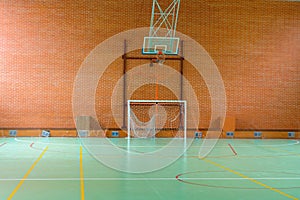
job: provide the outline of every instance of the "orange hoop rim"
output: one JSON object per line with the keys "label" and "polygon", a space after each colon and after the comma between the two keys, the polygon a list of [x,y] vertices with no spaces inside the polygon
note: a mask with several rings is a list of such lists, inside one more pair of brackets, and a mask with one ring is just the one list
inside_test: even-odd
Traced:
{"label": "orange hoop rim", "polygon": [[159,50],[158,52],[157,50],[156,59],[159,64],[163,64],[165,61],[165,55],[163,51]]}

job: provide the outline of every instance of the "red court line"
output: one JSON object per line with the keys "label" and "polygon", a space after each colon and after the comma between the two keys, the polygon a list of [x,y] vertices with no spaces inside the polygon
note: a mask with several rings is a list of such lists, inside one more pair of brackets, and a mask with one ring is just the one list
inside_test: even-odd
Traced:
{"label": "red court line", "polygon": [[234,154],[235,155],[237,155],[237,153],[231,144],[228,143],[228,145]]}
{"label": "red court line", "polygon": [[0,145],[1,148],[3,146],[8,143],[5,142],[1,144]]}
{"label": "red court line", "polygon": [[[227,185],[225,182],[225,185],[219,185],[218,182],[219,181],[222,179],[223,179],[223,181],[235,180],[239,181],[244,180],[248,180],[244,177],[238,178],[237,179],[233,178],[227,178],[227,180],[223,178],[220,178],[220,180],[208,177],[207,179],[199,177],[199,179],[198,179],[193,176],[193,178],[184,178],[185,175],[196,173],[213,172],[211,173],[223,172],[225,171],[193,171],[195,172],[190,172],[182,173],[175,176],[176,180],[185,184],[195,185],[197,186],[215,188],[233,189],[250,190],[266,190],[271,188],[263,187],[248,187],[240,185],[235,186]],[[286,187],[280,187],[275,189],[281,190],[285,189],[285,190],[289,189],[293,190],[295,189],[299,190],[300,186],[300,185],[294,185],[296,186]],[[210,184],[207,183],[206,180],[210,180],[214,180],[215,181]],[[253,180],[257,180],[261,178],[252,178],[248,177]],[[280,180],[280,177],[279,179],[276,180]],[[265,178],[268,179],[270,178]]]}

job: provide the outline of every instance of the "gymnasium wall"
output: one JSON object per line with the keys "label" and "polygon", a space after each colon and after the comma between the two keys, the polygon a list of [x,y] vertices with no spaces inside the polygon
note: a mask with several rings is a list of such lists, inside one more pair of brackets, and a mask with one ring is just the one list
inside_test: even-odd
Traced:
{"label": "gymnasium wall", "polygon": [[[46,128],[69,129],[75,128],[72,111],[72,93],[75,76],[86,56],[99,44],[106,39],[120,32],[135,28],[149,26],[152,1],[148,0],[138,1],[134,0],[56,1],[37,1],[14,0],[0,2],[0,111],[0,128]],[[236,129],[249,130],[255,129],[266,130],[300,130],[300,79],[300,2],[267,1],[207,0],[202,1],[192,0],[182,0],[181,5],[177,30],[188,35],[200,43],[208,52],[218,67],[223,79],[226,90],[227,100],[227,115],[236,118]],[[119,58],[109,67],[99,82],[96,98],[97,114],[101,125],[110,128],[117,128],[110,109],[110,98],[115,83],[122,75],[123,60]],[[184,74],[193,86],[199,100],[201,118],[198,126],[204,129],[209,126],[210,114],[210,96],[203,79],[188,62],[184,60]],[[153,98],[154,85],[148,85],[146,89],[141,89],[140,94],[136,93],[134,98],[144,97]],[[174,95],[165,88],[160,88],[160,97],[166,99]],[[128,61],[129,69],[136,65],[144,63],[144,61]],[[174,63],[168,63],[177,69],[178,65]]]}

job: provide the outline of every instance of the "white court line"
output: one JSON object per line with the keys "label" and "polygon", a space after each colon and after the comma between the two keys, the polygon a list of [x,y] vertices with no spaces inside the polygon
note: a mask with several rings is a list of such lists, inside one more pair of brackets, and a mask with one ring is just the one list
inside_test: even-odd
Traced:
{"label": "white court line", "polygon": [[[148,178],[142,177],[144,178],[89,178],[87,177],[83,179],[86,181],[170,181],[177,180],[175,177],[169,178],[168,177],[164,178],[163,177],[159,178],[160,177],[154,178]],[[240,177],[235,178],[227,177],[229,178],[220,177],[212,178],[214,177],[202,178],[189,178],[179,177],[180,180],[248,180],[248,179]],[[26,179],[26,181],[77,181],[82,180],[79,178],[33,178],[29,179]],[[261,180],[300,180],[300,177],[254,177],[250,179]],[[0,181],[19,181],[23,179],[6,178],[2,178]]]}
{"label": "white court line", "polygon": [[[59,145],[66,146],[81,146],[80,139],[78,144],[71,144],[52,142],[43,142],[36,140],[23,140],[15,138],[15,141],[22,142],[31,143],[33,142],[37,144],[39,143],[41,144],[59,146]],[[257,145],[257,144],[241,146],[237,145],[234,145],[234,147],[241,148],[247,148],[255,146],[264,147],[273,146],[271,147],[286,146],[298,145],[300,142],[300,141],[296,140],[291,140],[295,142],[294,143],[276,144],[269,144]],[[164,145],[146,146],[137,145],[135,146],[131,145],[132,148],[154,148],[152,147],[161,148],[166,148],[166,146]],[[192,145],[188,148],[195,148],[206,147],[210,147],[208,146],[201,146],[203,145],[196,146]],[[98,144],[100,145],[87,145],[90,146],[99,146],[104,147],[106,146],[110,148],[112,146],[110,145],[104,145]],[[215,148],[228,148],[228,145],[223,145],[225,146],[215,146]],[[127,148],[127,145],[117,146],[119,145],[113,144],[116,146],[120,148]],[[176,148],[179,146],[168,146],[168,147],[172,148]]]}

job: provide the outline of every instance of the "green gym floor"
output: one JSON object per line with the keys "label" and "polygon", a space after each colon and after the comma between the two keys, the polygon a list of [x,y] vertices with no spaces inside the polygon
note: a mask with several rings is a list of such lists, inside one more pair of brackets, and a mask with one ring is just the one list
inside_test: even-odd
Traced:
{"label": "green gym floor", "polygon": [[[204,159],[199,159],[198,154],[202,140],[194,140],[187,152],[171,165],[160,170],[148,173],[136,174],[120,172],[110,168],[98,161],[82,146],[79,138],[18,138],[0,138],[0,199],[31,200],[56,200],[60,199],[67,200],[96,200],[100,199],[109,200],[133,200],[137,199],[150,200],[186,199],[191,200],[196,199],[213,200],[217,199],[226,200],[234,200],[238,199],[249,200],[259,199],[268,200],[300,199],[300,148],[299,141],[295,140],[231,139],[221,139],[209,155]],[[127,139],[111,139],[119,145],[127,145]],[[159,146],[164,139],[155,139],[155,144]],[[141,144],[135,142],[139,150],[144,147],[141,139]]]}

